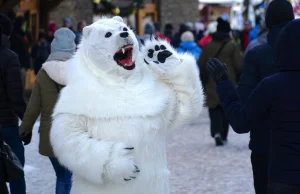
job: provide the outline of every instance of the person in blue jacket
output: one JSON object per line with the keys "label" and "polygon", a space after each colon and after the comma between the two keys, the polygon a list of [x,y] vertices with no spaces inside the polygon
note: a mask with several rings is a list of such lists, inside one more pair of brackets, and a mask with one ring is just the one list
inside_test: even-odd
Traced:
{"label": "person in blue jacket", "polygon": [[[258,130],[271,130],[271,136],[268,173],[270,194],[300,194],[300,97],[300,92],[299,88],[300,78],[300,18],[289,23],[281,32],[275,46],[276,64],[279,72],[262,80],[251,94],[246,104],[242,105],[240,101],[239,96],[233,84],[229,81],[229,77],[226,65],[215,59],[211,59],[208,63],[208,69],[211,75],[217,84],[217,92],[226,115],[232,127],[236,131],[245,130],[245,126],[249,126],[253,131]],[[259,126],[267,121],[268,127],[263,129]]]}
{"label": "person in blue jacket", "polygon": [[197,62],[199,58],[202,52],[202,51],[195,41],[195,39],[193,33],[189,31],[185,31],[181,36],[181,41],[182,41],[179,46],[176,50],[178,51],[176,52],[183,53],[188,52],[192,54],[195,58]]}
{"label": "person in blue jacket", "polygon": [[257,38],[258,32],[261,27],[261,20],[260,16],[256,16],[255,23],[255,27],[253,28],[252,29],[249,33],[249,45],[250,43],[251,42]]}
{"label": "person in blue jacket", "polygon": [[[267,43],[264,43],[251,49],[245,54],[243,62],[243,72],[240,78],[237,89],[242,105],[246,103],[251,93],[263,79],[278,72],[278,70],[274,63],[276,59],[274,52],[274,46],[279,33],[290,21],[294,19],[294,15],[292,5],[286,0],[273,0],[267,7],[265,19],[265,24],[269,31],[267,35]],[[248,133],[250,130],[250,138],[249,147],[252,151],[251,156],[251,160],[253,173],[254,183],[256,194],[266,194],[268,183],[267,171],[268,165],[269,146],[270,138],[270,131],[268,130],[268,122],[262,122],[257,128],[257,130],[253,130],[247,125],[240,129],[236,129],[236,133]]]}

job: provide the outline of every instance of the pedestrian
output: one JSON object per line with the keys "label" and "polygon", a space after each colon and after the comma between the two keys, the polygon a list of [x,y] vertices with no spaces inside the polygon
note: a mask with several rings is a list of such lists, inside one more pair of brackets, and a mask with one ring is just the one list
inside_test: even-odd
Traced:
{"label": "pedestrian", "polygon": [[[276,58],[274,54],[274,45],[279,33],[294,17],[292,6],[287,0],[276,0],[271,2],[266,11],[265,20],[265,24],[269,31],[267,35],[267,43],[255,47],[246,53],[243,64],[243,72],[240,78],[237,88],[238,93],[242,104],[246,104],[250,95],[260,82],[265,78],[277,72],[278,70],[274,62]],[[248,133],[250,130],[250,138],[249,147],[252,152],[251,155],[251,160],[253,172],[254,186],[257,194],[262,194],[266,193],[267,187],[267,172],[269,151],[270,133],[267,129],[269,128],[268,123],[262,122],[258,129],[254,131],[246,125],[242,129],[234,128],[235,132],[240,133]]]}
{"label": "pedestrian", "polygon": [[56,194],[69,194],[71,189],[72,177],[71,172],[61,165],[59,163],[53,152],[51,144],[50,145],[49,135],[51,127],[52,118],[51,116],[55,105],[59,95],[60,91],[66,83],[65,80],[66,68],[68,61],[74,53],[76,48],[75,39],[75,34],[67,28],[61,28],[55,32],[53,41],[51,45],[51,53],[47,61],[44,63],[42,68],[38,74],[36,79],[24,118],[20,128],[19,133],[26,145],[30,143],[34,124],[41,113],[41,120],[39,130],[40,139],[39,148],[40,154],[49,158],[57,177],[56,184]]}
{"label": "pedestrian", "polygon": [[42,66],[42,65],[47,59],[50,53],[48,48],[47,36],[45,32],[41,30],[39,34],[39,37],[37,43],[34,45],[31,53],[32,61],[35,73],[37,75]]}
{"label": "pedestrian", "polygon": [[204,48],[205,45],[210,42],[213,38],[212,39],[213,34],[217,31],[217,24],[219,24],[215,21],[211,22],[207,25],[207,28],[205,32],[204,31],[204,35],[198,42],[199,46],[202,48]]}
{"label": "pedestrian", "polygon": [[200,22],[196,22],[195,25],[196,35],[195,37],[197,38],[195,38],[198,43],[204,36],[204,33],[205,27],[204,23]]}
{"label": "pedestrian", "polygon": [[179,31],[174,35],[172,40],[171,41],[171,45],[175,48],[177,48],[181,42],[181,36],[184,32],[188,31],[188,27],[184,24],[180,24]]}
{"label": "pedestrian", "polygon": [[217,32],[213,34],[213,39],[205,46],[198,62],[200,69],[200,76],[206,97],[206,105],[209,109],[209,115],[211,122],[211,135],[215,140],[217,146],[221,146],[225,144],[227,140],[229,125],[225,116],[223,108],[221,107],[219,99],[216,92],[216,85],[208,74],[206,68],[206,64],[209,59],[215,57],[224,63],[228,65],[230,80],[237,84],[237,75],[241,73],[242,67],[242,60],[240,51],[238,47],[231,39],[229,34],[231,30],[229,22],[222,20],[224,19],[218,18]]}
{"label": "pedestrian", "polygon": [[[276,63],[279,72],[262,80],[253,91],[250,96],[247,104],[243,105],[239,102],[239,95],[231,81],[228,80],[227,67],[215,58],[208,63],[208,68],[217,85],[217,91],[228,118],[232,127],[237,130],[249,126],[254,131],[262,132],[261,130],[267,131],[271,138],[270,145],[268,173],[269,184],[268,191],[269,194],[300,194],[300,126],[300,93],[298,89],[300,80],[300,57],[299,53],[300,47],[300,20],[298,19],[291,22],[281,31],[275,46]],[[261,129],[261,123],[269,123],[268,128]],[[280,1],[286,0],[276,0],[270,3],[270,7],[273,2]],[[277,8],[276,13],[281,12]]]}
{"label": "pedestrian", "polygon": [[164,35],[170,39],[171,41],[173,37],[173,25],[171,23],[167,23],[165,26],[164,31]]}
{"label": "pedestrian", "polygon": [[156,22],[155,24],[154,22],[154,36],[160,39],[165,40],[169,43],[171,42],[171,39],[166,36],[161,32],[160,23]]}
{"label": "pedestrian", "polygon": [[51,45],[51,41],[52,42],[54,38],[54,34],[56,30],[56,23],[54,21],[50,21],[48,27],[47,33],[47,37],[48,45]]}
{"label": "pedestrian", "polygon": [[260,28],[261,28],[261,18],[260,16],[256,16],[255,21],[255,25],[251,30],[249,33],[249,41],[248,41],[250,45],[251,41],[252,41],[256,39]]}
{"label": "pedestrian", "polygon": [[177,52],[182,53],[188,52],[192,54],[195,58],[196,62],[198,60],[200,56],[202,51],[196,43],[195,40],[193,33],[189,31],[182,33],[181,40],[182,42],[180,44],[178,48],[176,48]]}
{"label": "pedestrian", "polygon": [[81,41],[83,28],[87,25],[85,21],[83,20],[79,22],[78,21],[77,30],[75,33],[76,36],[75,41],[75,42],[77,46],[80,42]]}
{"label": "pedestrian", "polygon": [[245,57],[248,52],[248,51],[257,46],[267,43],[267,35],[269,31],[267,27],[264,24],[258,32],[257,37],[257,38],[249,43],[247,48],[244,52],[244,55]]}
{"label": "pedestrian", "polygon": [[[18,158],[24,167],[25,162],[24,149],[21,139],[18,134],[19,127],[18,123],[23,117],[26,107],[25,101],[23,95],[24,89],[23,91],[20,68],[20,65],[17,54],[10,50],[9,47],[10,43],[9,38],[12,32],[12,24],[9,18],[5,14],[0,14],[0,26],[2,33],[0,33],[1,40],[0,49],[0,73],[1,77],[0,82],[0,126],[1,124],[0,132],[2,136],[3,141],[7,143]],[[25,179],[22,177],[10,182],[10,190],[11,194],[25,194],[26,192]]]}
{"label": "pedestrian", "polygon": [[10,38],[11,44],[10,49],[16,53],[18,55],[20,63],[22,80],[23,84],[23,88],[25,88],[26,78],[26,73],[28,69],[29,69],[31,65],[30,63],[29,44],[28,37],[27,37],[25,32],[24,31],[25,20],[24,17],[20,16],[19,16],[15,19],[14,24],[14,26],[13,31]]}
{"label": "pedestrian", "polygon": [[69,28],[70,30],[74,32],[72,24],[72,20],[69,18],[67,17],[63,19],[63,27]]}
{"label": "pedestrian", "polygon": [[244,23],[244,29],[241,31],[240,36],[240,40],[241,46],[243,51],[245,51],[248,46],[249,42],[249,34],[252,29],[252,26],[251,21],[247,20]]}
{"label": "pedestrian", "polygon": [[142,38],[144,40],[151,39],[154,35],[154,27],[151,23],[147,23],[146,25],[145,23],[144,30],[144,34]]}

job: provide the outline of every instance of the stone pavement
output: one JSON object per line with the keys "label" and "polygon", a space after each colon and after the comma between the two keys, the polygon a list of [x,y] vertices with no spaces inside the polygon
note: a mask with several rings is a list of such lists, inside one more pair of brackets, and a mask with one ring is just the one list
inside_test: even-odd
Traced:
{"label": "stone pavement", "polygon": [[[168,139],[168,156],[169,170],[171,171],[170,182],[170,186],[171,194],[254,194],[252,183],[252,174],[250,160],[250,152],[248,149],[249,134],[243,135],[238,135],[231,131],[229,135],[229,143],[224,147],[215,147],[214,142],[210,137],[209,126],[209,120],[205,109],[197,121],[184,129],[173,132]],[[38,122],[35,126],[34,137],[31,144],[26,147],[26,164],[25,168],[28,194],[55,194],[55,179],[54,172],[50,163],[49,159],[38,154],[38,136],[37,134]]]}

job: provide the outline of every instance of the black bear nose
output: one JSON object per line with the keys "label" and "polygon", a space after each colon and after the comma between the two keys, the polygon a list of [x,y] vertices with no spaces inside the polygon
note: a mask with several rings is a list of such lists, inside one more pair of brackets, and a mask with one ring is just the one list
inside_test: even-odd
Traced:
{"label": "black bear nose", "polygon": [[129,34],[128,32],[122,32],[121,34],[120,32],[120,37],[125,38],[126,38],[130,35]]}

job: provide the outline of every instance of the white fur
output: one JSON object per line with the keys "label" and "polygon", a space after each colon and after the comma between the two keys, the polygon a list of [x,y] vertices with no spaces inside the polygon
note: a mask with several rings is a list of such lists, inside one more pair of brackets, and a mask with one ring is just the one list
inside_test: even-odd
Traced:
{"label": "white fur", "polygon": [[[132,31],[127,41],[120,38],[119,34],[126,25],[120,22],[119,18],[115,19],[103,19],[88,27],[84,33],[83,40],[78,51],[72,61],[72,66],[69,70],[67,85],[62,92],[53,114],[53,122],[50,136],[54,151],[60,162],[72,171],[74,180],[72,194],[169,194],[168,181],[169,172],[167,168],[165,139],[168,131],[175,128],[180,128],[198,116],[202,108],[203,96],[199,80],[198,72],[194,58],[187,54],[180,55],[167,43],[163,41],[157,41],[147,42],[145,47],[139,51],[137,42]],[[129,42],[134,44],[134,56],[136,68],[130,71],[124,69],[116,64],[112,57],[117,50]],[[164,64],[156,65],[147,56],[148,48],[152,48],[157,44],[164,44],[173,54]],[[108,30],[114,34],[109,38],[103,37]],[[140,169],[140,173],[135,173],[135,164]],[[137,178],[127,182],[123,178],[128,179],[135,176]],[[146,57],[150,65],[143,63]],[[123,149],[133,147],[133,150]]]}
{"label": "white fur", "polygon": [[42,66],[42,67],[47,73],[49,77],[57,83],[61,85],[66,85],[66,71],[68,63],[68,61],[46,61]]}

